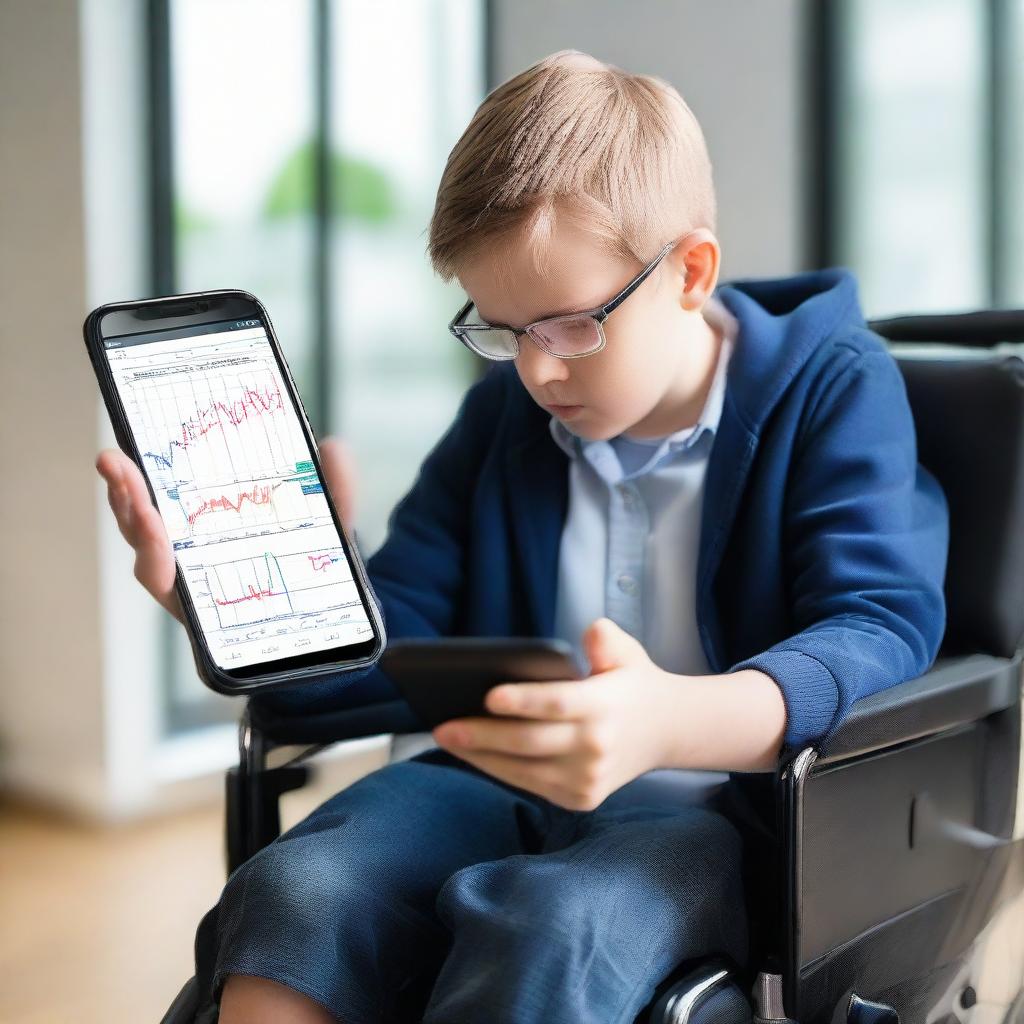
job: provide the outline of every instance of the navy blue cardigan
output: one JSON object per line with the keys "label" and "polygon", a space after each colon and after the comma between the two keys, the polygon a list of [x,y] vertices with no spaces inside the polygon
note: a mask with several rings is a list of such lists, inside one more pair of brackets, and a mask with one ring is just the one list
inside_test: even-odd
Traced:
{"label": "navy blue cardigan", "polygon": [[[715,293],[739,320],[739,336],[730,362],[723,411],[707,467],[696,584],[698,628],[707,661],[715,674],[756,667],[779,682],[788,711],[784,745],[790,752],[828,735],[856,699],[921,674],[936,656],[945,628],[944,580],[948,545],[948,505],[939,484],[917,461],[915,429],[901,372],[882,338],[866,328],[854,275],[838,267],[774,279],[746,279],[720,284]],[[443,635],[550,636],[553,630],[560,537],[568,501],[568,458],[549,435],[549,415],[531,399],[510,362],[494,364],[467,390],[454,421],[423,461],[413,485],[390,514],[385,542],[366,564],[391,638]],[[274,697],[288,709],[326,709],[399,697],[392,681],[377,666],[332,677]]]}

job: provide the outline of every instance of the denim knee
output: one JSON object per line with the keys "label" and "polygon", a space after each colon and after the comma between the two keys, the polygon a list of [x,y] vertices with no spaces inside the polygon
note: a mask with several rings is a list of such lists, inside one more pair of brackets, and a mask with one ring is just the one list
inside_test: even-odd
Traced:
{"label": "denim knee", "polygon": [[537,940],[566,941],[596,940],[598,935],[654,932],[666,939],[667,956],[684,956],[697,947],[723,952],[742,962],[747,956],[747,924],[743,908],[742,839],[733,824],[714,812],[690,807],[682,814],[644,821],[597,822],[568,848],[537,856],[519,855],[465,867],[453,873],[438,893],[436,907],[440,920],[451,930],[486,932],[491,939],[500,933],[531,933]]}
{"label": "denim knee", "polygon": [[218,996],[224,981],[230,973],[251,974],[274,979],[307,995],[338,1014],[342,1009],[354,1019],[387,1020],[400,987],[407,983],[418,955],[414,947],[437,948],[436,936],[400,901],[386,895],[386,881],[376,877],[370,862],[360,870],[353,857],[338,857],[338,846],[314,841],[295,844],[276,842],[267,846],[232,874],[219,903],[210,976],[211,991]]}

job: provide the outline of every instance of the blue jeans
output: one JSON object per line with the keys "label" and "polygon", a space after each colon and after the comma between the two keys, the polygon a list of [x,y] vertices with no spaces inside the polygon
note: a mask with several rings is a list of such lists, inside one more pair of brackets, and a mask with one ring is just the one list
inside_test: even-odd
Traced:
{"label": "blue jeans", "polygon": [[289,985],[326,1007],[339,1021],[440,1024],[630,1024],[652,998],[656,984],[686,959],[721,953],[743,966],[748,953],[740,832],[726,816],[706,807],[683,805],[644,789],[644,776],[616,791],[592,812],[571,811],[492,777],[438,747],[378,769],[336,794],[240,867],[229,877],[219,901],[201,920],[195,941],[196,975],[208,1009],[199,1020],[214,1020],[223,982],[230,973],[257,975]]}

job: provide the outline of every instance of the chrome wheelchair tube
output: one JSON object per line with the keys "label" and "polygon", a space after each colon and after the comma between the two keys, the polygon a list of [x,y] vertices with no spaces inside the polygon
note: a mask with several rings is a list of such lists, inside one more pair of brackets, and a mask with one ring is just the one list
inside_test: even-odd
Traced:
{"label": "chrome wheelchair tube", "polygon": [[245,796],[243,832],[245,837],[246,856],[250,856],[259,844],[258,832],[263,810],[261,788],[262,781],[261,774],[265,767],[265,755],[266,745],[262,733],[253,727],[248,704],[239,719],[239,765],[242,776],[242,790]]}
{"label": "chrome wheelchair tube", "polygon": [[804,748],[786,765],[781,774],[780,827],[779,835],[783,837],[788,850],[788,856],[782,865],[783,873],[782,886],[788,911],[782,923],[784,939],[781,985],[783,1005],[799,1017],[800,934],[802,923],[802,826],[805,783],[817,759],[817,751],[812,745]]}
{"label": "chrome wheelchair tube", "polygon": [[786,1015],[783,999],[782,975],[761,971],[756,977],[753,994],[754,1010],[754,1024],[796,1024]]}

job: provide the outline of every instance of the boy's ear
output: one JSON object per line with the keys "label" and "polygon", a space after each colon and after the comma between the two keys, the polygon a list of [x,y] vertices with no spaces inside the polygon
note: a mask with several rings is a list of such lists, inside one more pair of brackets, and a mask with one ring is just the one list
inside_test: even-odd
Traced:
{"label": "boy's ear", "polygon": [[700,310],[715,289],[720,265],[720,247],[713,233],[708,228],[698,228],[684,236],[668,255],[674,269],[683,279],[680,300],[681,306],[688,311]]}

